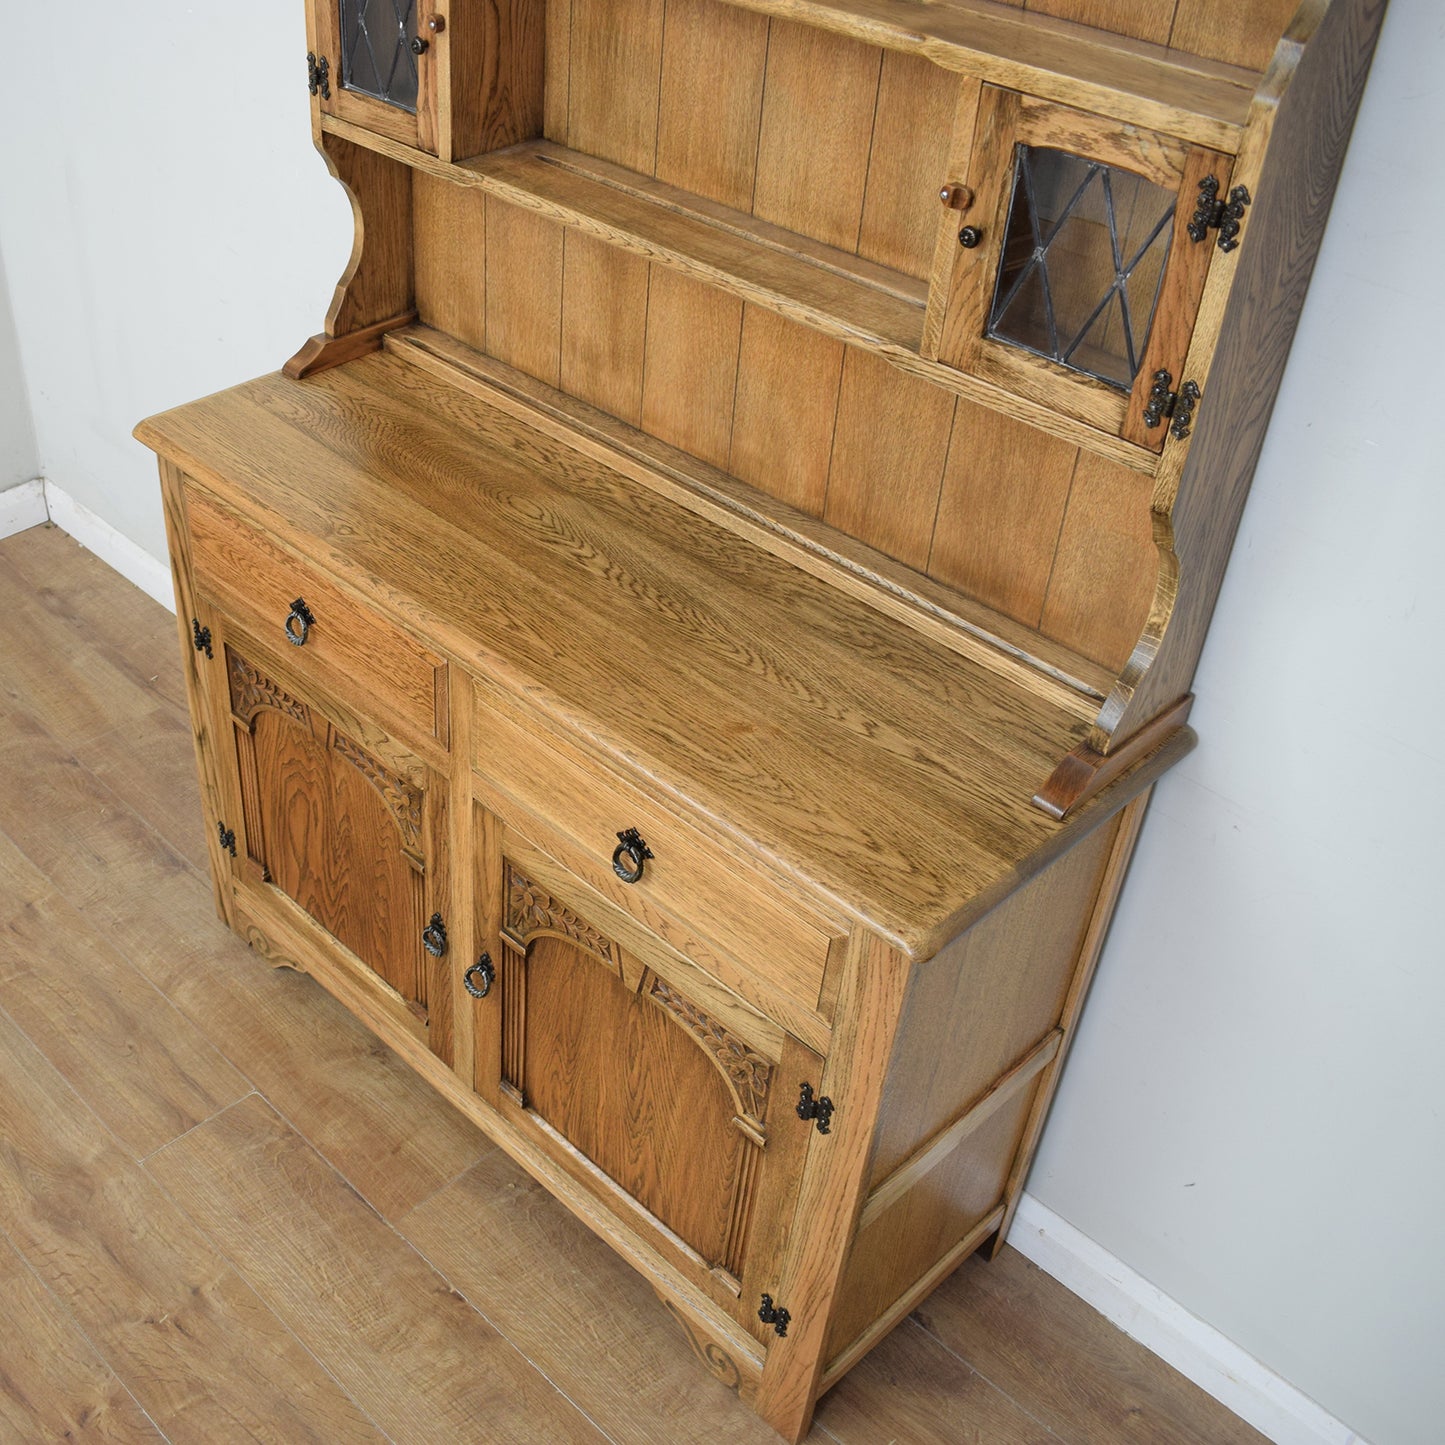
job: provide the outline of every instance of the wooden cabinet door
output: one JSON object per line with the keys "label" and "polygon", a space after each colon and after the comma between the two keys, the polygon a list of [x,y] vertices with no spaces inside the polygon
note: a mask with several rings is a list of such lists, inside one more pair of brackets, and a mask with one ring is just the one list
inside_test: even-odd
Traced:
{"label": "wooden cabinet door", "polygon": [[478,1088],[588,1189],[602,1208],[622,1220],[762,1341],[771,1338],[756,1316],[762,1292],[776,1293],[783,1244],[813,1127],[795,1112],[802,1080],[820,1083],[822,1063],[814,1053],[716,986],[624,947],[587,915],[606,908],[554,863],[484,814],[479,855],[490,853],[497,870],[477,915],[496,925],[489,944],[497,971],[486,998],[477,1002]]}
{"label": "wooden cabinet door", "polygon": [[1148,425],[1150,393],[1161,370],[1178,389],[1200,299],[1220,234],[1194,223],[1205,198],[1226,196],[1232,166],[1229,157],[1150,131],[992,86],[983,87],[968,175],[974,199],[962,218],[970,242],[956,253],[940,351],[940,360],[1143,447],[1159,450],[1170,427],[1162,418]]}
{"label": "wooden cabinet door", "polygon": [[322,111],[410,146],[437,152],[437,86],[434,72],[436,52],[427,26],[433,11],[416,0],[311,0],[311,82]]}
{"label": "wooden cabinet door", "polygon": [[356,973],[364,970],[383,986],[371,993],[395,1004],[395,1015],[449,1062],[451,1051],[450,963],[445,933],[444,864],[447,787],[439,775],[390,739],[384,731],[303,690],[247,639],[235,633],[223,643],[225,681],[218,724],[220,769],[232,774],[229,791],[241,804],[234,831],[235,872],[246,906],[296,922],[292,904],[343,947]]}

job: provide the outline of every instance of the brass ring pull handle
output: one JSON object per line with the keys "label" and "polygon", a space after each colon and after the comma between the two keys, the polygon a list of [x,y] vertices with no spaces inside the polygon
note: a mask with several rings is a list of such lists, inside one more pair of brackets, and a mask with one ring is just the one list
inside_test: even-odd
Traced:
{"label": "brass ring pull handle", "polygon": [[300,647],[305,645],[309,636],[309,632],[316,620],[302,598],[297,598],[292,604],[283,625],[287,640],[293,645]]}
{"label": "brass ring pull handle", "polygon": [[467,969],[463,979],[465,989],[473,998],[482,999],[487,997],[495,981],[496,971],[488,952],[483,952],[477,962]]}
{"label": "brass ring pull handle", "polygon": [[619,842],[612,855],[612,865],[615,873],[625,883],[634,884],[642,878],[646,862],[655,856],[635,828],[630,828],[617,834]]}
{"label": "brass ring pull handle", "polygon": [[424,947],[429,954],[438,958],[443,957],[447,949],[447,933],[440,913],[434,913],[421,935]]}

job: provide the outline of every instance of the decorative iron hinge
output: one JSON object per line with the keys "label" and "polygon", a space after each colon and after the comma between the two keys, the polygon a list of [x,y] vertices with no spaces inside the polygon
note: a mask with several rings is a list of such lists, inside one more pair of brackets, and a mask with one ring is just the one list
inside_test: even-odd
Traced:
{"label": "decorative iron hinge", "polygon": [[220,846],[234,858],[237,856],[236,836],[233,829],[228,829],[223,821],[218,821],[218,834]]}
{"label": "decorative iron hinge", "polygon": [[1169,433],[1179,441],[1189,436],[1195,408],[1202,394],[1198,384],[1192,380],[1184,382],[1178,392],[1171,391],[1172,373],[1162,369],[1154,374],[1153,382],[1143,414],[1144,425],[1150,429],[1157,428],[1165,417],[1173,418]]}
{"label": "decorative iron hinge", "polygon": [[763,1324],[772,1326],[779,1337],[786,1337],[788,1324],[791,1318],[790,1313],[787,1309],[775,1306],[771,1295],[764,1293],[761,1297],[761,1305],[757,1316]]}
{"label": "decorative iron hinge", "polygon": [[819,1133],[827,1135],[830,1131],[831,1121],[835,1107],[833,1102],[829,1097],[815,1098],[812,1086],[805,1082],[800,1085],[800,1097],[796,1109],[797,1116],[804,1121],[815,1121]]}
{"label": "decorative iron hinge", "polygon": [[313,97],[319,93],[324,99],[331,99],[329,76],[329,60],[323,56],[319,58],[312,52],[307,52],[308,74],[308,90]]}
{"label": "decorative iron hinge", "polygon": [[193,644],[196,651],[204,651],[208,659],[213,659],[212,634],[209,627],[202,627],[197,619],[193,618],[192,624],[193,630]]}
{"label": "decorative iron hinge", "polygon": [[1219,199],[1219,180],[1211,175],[1201,180],[1195,214],[1187,228],[1188,234],[1195,243],[1205,241],[1210,230],[1218,230],[1217,244],[1220,250],[1227,253],[1236,249],[1239,244],[1238,237],[1246,207],[1251,204],[1252,196],[1244,185],[1235,186],[1229,193],[1227,200]]}

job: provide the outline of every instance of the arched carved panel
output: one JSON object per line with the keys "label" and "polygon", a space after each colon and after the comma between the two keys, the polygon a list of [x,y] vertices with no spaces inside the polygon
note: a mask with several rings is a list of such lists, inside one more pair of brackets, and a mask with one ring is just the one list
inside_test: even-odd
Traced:
{"label": "arched carved panel", "polygon": [[228,679],[232,712],[239,721],[251,727],[258,710],[267,707],[275,709],[306,726],[310,726],[311,716],[309,708],[228,647]]}
{"label": "arched carved panel", "polygon": [[619,947],[574,911],[553,897],[547,890],[530,879],[508,860],[505,865],[505,905],[504,926],[523,948],[541,933],[549,933],[572,942],[595,956],[621,976],[621,960]]}
{"label": "arched carved panel", "polygon": [[378,793],[401,832],[405,849],[420,871],[423,867],[422,848],[422,793],[419,789],[391,772],[346,735],[332,729],[332,743],[333,749],[354,766]]}

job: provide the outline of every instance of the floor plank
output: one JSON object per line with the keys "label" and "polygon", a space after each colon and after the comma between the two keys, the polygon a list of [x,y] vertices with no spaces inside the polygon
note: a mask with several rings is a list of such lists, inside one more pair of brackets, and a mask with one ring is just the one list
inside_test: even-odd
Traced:
{"label": "floor plank", "polygon": [[[640,1445],[702,1445],[721,1440],[738,1445],[777,1445],[778,1437],[720,1383],[701,1370],[681,1332],[641,1276],[498,1150],[399,1222],[403,1232],[464,1295],[613,1438]],[[814,1429],[810,1443],[828,1438]]]}
{"label": "floor plank", "polygon": [[602,1442],[604,1436],[467,1303],[404,1238],[389,1228],[263,1100],[252,1096],[155,1155],[149,1167],[227,1252],[265,1301],[305,1339],[321,1360],[391,1436],[414,1441],[454,1442],[474,1436],[482,1420],[491,1438],[518,1443]]}
{"label": "floor plank", "polygon": [[12,1441],[62,1440],[76,1442],[113,1442],[118,1445],[165,1440],[114,1374],[83,1336],[54,1294],[45,1288],[6,1239],[0,1238],[0,1299],[4,1299],[4,1319],[0,1326],[0,1438]]}
{"label": "floor plank", "polygon": [[1028,1399],[1030,1411],[1072,1445],[1265,1445],[1266,1438],[1208,1396],[1015,1251],[1007,1248],[996,1262],[972,1258],[913,1316],[922,1329],[1015,1398]]}
{"label": "floor plank", "polygon": [[5,835],[0,838],[0,1005],[134,1156],[139,1159],[245,1095],[251,1086],[218,1050],[61,898]]}
{"label": "floor plank", "polygon": [[379,1438],[360,1411],[149,1176],[117,1146],[109,1133],[9,1020],[0,1015],[0,1138],[0,1224],[38,1277],[63,1297],[81,1328],[168,1439],[206,1442],[246,1439],[328,1442]]}

